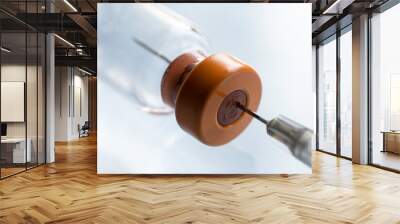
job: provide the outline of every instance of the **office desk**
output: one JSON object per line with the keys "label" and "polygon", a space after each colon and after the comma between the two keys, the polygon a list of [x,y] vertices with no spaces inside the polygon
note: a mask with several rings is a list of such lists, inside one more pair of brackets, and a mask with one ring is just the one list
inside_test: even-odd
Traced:
{"label": "office desk", "polygon": [[383,134],[383,148],[382,152],[390,152],[400,154],[400,132],[396,131],[397,132],[391,131],[384,131]]}
{"label": "office desk", "polygon": [[31,145],[32,143],[30,138],[27,138],[27,142],[26,153],[25,150],[25,138],[8,138],[4,139],[1,139],[1,157],[8,163],[20,164],[19,163],[31,162]]}

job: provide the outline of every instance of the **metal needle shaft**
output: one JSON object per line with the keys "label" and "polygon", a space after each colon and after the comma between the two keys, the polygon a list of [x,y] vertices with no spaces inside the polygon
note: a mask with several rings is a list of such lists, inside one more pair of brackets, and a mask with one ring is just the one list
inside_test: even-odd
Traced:
{"label": "metal needle shaft", "polygon": [[164,55],[152,48],[143,42],[137,39],[138,38],[133,38],[133,39],[137,44],[145,49],[151,53],[157,56],[161,59],[165,61],[166,63],[170,64],[171,62],[171,60]]}
{"label": "metal needle shaft", "polygon": [[266,125],[266,130],[268,135],[278,141],[285,145],[290,151],[293,156],[311,168],[311,151],[312,135],[312,131],[306,127],[281,115],[269,121],[261,117],[241,104],[237,102],[237,107],[243,111]]}
{"label": "metal needle shaft", "polygon": [[246,113],[255,118],[266,125],[268,125],[269,121],[263,118],[257,114],[250,110],[241,104],[239,102],[237,105],[238,109],[239,108]]}

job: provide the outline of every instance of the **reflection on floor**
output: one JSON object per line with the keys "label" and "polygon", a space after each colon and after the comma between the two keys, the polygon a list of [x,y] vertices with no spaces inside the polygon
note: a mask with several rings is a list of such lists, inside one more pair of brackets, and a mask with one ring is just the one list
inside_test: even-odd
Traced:
{"label": "reflection on floor", "polygon": [[375,164],[393,169],[399,170],[400,172],[400,155],[398,154],[393,153],[389,152],[383,152],[376,150],[373,155],[373,164]]}
{"label": "reflection on floor", "polygon": [[12,164],[4,165],[3,163],[3,166],[0,171],[1,171],[1,178],[5,178],[14,174],[16,174],[26,170],[37,166],[37,164],[35,163],[27,163],[26,165],[24,164],[17,164],[19,165]]}
{"label": "reflection on floor", "polygon": [[347,160],[318,152],[313,154],[313,175],[96,175],[96,137],[89,137],[65,144],[56,144],[56,163],[45,165],[0,181],[0,223],[213,223],[367,223],[400,223],[400,175],[395,173],[369,166],[356,165]]}
{"label": "reflection on floor", "polygon": [[341,150],[341,155],[345,157],[352,158],[352,148],[350,147],[342,147]]}
{"label": "reflection on floor", "polygon": [[14,174],[25,170],[25,167],[21,168],[17,167],[19,168],[1,168],[1,178],[3,178]]}

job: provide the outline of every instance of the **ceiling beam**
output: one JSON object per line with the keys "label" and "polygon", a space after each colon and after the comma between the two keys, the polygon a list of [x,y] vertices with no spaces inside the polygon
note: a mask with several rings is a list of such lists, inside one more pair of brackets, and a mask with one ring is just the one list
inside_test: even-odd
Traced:
{"label": "ceiling beam", "polygon": [[75,31],[80,31],[83,29],[78,25],[71,19],[67,16],[65,16],[69,14],[55,13],[18,13],[16,16],[19,20],[24,22],[24,23],[28,24],[32,27],[43,32],[54,32]]}
{"label": "ceiling beam", "polygon": [[55,65],[58,66],[74,66],[87,67],[93,69],[91,70],[96,70],[97,65],[97,61],[96,57],[90,56],[55,56]]}
{"label": "ceiling beam", "polygon": [[89,23],[87,19],[80,14],[78,13],[74,13],[72,14],[68,14],[67,16],[72,20],[78,25],[79,25],[86,34],[90,37],[87,41],[93,40],[95,41],[91,41],[90,44],[92,46],[96,46],[96,42],[97,32],[96,28],[95,28]]}

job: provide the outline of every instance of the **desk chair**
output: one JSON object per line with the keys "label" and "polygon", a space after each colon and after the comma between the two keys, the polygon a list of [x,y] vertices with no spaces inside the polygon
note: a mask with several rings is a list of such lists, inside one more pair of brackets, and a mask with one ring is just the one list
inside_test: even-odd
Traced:
{"label": "desk chair", "polygon": [[90,124],[89,126],[89,121],[85,121],[85,122],[80,128],[80,125],[78,125],[79,134],[79,138],[82,137],[87,137],[89,134]]}

